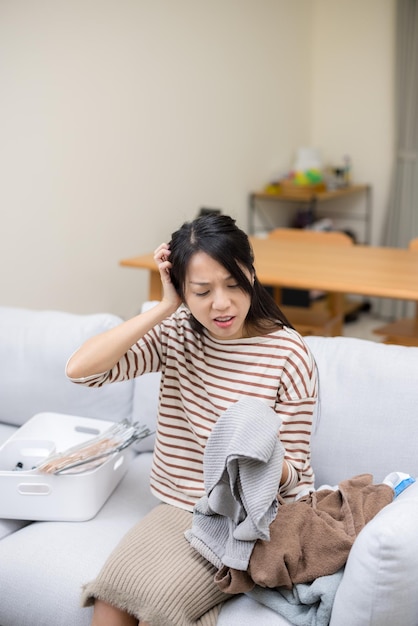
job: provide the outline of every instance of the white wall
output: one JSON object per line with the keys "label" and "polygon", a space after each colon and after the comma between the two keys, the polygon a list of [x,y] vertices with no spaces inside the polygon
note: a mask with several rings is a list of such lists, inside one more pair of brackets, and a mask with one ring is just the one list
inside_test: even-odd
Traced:
{"label": "white wall", "polygon": [[[380,244],[388,200],[394,142],[394,116],[395,0],[315,0],[313,35],[312,131],[311,138],[313,145],[320,145],[325,162],[341,163],[344,154],[351,155],[353,182],[368,183],[372,186],[373,203],[372,244]],[[339,203],[341,210],[355,210],[362,213],[365,199],[359,198],[357,202],[348,201]],[[350,226],[359,227],[359,238],[362,234],[360,224],[353,222]]]}
{"label": "white wall", "polygon": [[[382,210],[387,193],[385,180],[391,137],[392,10],[394,0],[296,0],[130,0],[3,0],[0,4],[0,262],[1,304],[86,312],[105,310],[124,316],[132,315],[146,296],[146,273],[117,266],[121,258],[149,252],[202,206],[219,207],[236,217],[241,227],[247,228],[247,195],[292,163],[296,148],[311,143],[324,150],[326,157],[337,158],[345,150],[353,156],[356,177],[375,185],[375,203]],[[339,78],[336,93],[329,87],[330,69],[352,76],[348,85]],[[348,126],[341,124],[338,110],[342,103],[350,112]],[[347,19],[355,29],[345,37]]]}
{"label": "white wall", "polygon": [[309,63],[312,14],[310,0],[292,3],[282,0],[124,0],[4,0],[0,5],[0,166],[1,170],[0,201],[2,220],[0,235],[1,304],[64,309],[76,312],[111,311],[124,316],[134,313],[146,294],[146,276],[140,271],[117,267],[121,258],[149,252],[185,220],[195,216],[200,206],[219,207],[235,216],[245,229],[247,192],[262,185],[275,169],[287,162],[294,146],[303,143],[309,131]]}

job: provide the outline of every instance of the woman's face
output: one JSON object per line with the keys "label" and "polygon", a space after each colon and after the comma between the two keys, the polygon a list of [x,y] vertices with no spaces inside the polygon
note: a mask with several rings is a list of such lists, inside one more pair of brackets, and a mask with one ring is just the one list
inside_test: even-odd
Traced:
{"label": "woman's face", "polygon": [[[234,279],[224,267],[204,252],[197,252],[191,257],[186,275],[185,290],[185,301],[193,316],[206,328],[210,335],[219,340],[230,339],[238,339],[244,337],[244,326],[251,302],[250,295],[242,290]],[[242,268],[251,282],[252,276],[248,270]]]}

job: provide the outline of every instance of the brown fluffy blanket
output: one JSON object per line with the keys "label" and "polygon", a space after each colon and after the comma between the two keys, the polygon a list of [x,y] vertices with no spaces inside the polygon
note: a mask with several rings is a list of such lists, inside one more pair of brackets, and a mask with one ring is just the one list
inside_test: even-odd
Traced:
{"label": "brown fluffy blanket", "polygon": [[392,502],[394,495],[393,489],[386,484],[373,484],[371,475],[363,474],[341,482],[337,490],[325,489],[314,492],[296,502],[288,503],[281,501],[276,518],[270,525],[270,541],[258,540],[254,547],[247,572],[223,566],[215,576],[215,582],[221,590],[227,593],[241,593],[250,591],[256,585],[272,588],[282,586],[290,590],[294,584],[310,582],[320,577],[335,573],[345,564],[353,542],[360,531],[383,507]]}

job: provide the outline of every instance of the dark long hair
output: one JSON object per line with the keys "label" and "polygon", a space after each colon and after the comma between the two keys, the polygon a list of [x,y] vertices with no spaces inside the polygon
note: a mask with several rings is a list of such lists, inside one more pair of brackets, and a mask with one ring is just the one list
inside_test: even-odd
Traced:
{"label": "dark long hair", "polygon": [[[224,267],[237,282],[240,288],[251,296],[250,308],[246,319],[247,328],[252,328],[260,332],[269,332],[281,325],[293,328],[274,300],[258,280],[254,268],[254,255],[249,239],[245,232],[237,227],[235,220],[228,216],[220,214],[209,214],[197,218],[193,221],[184,223],[179,229],[172,234],[170,244],[171,279],[176,290],[184,303],[185,286],[187,270],[191,257],[198,252],[204,252]],[[192,326],[198,333],[202,332],[202,325],[192,316],[191,321]],[[252,285],[240,267],[246,268],[255,279]]]}

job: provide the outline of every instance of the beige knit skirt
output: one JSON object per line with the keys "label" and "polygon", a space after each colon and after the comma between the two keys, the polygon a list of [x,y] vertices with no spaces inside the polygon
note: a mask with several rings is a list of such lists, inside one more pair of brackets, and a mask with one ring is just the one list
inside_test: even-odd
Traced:
{"label": "beige knit skirt", "polygon": [[154,626],[215,626],[221,605],[229,596],[221,592],[214,582],[215,568],[195,550],[190,545],[184,536],[184,531],[191,527],[192,519],[191,513],[166,504],[160,504],[128,532],[110,556],[96,579],[84,586],[82,600],[83,607],[94,603],[94,599],[100,599]]}

